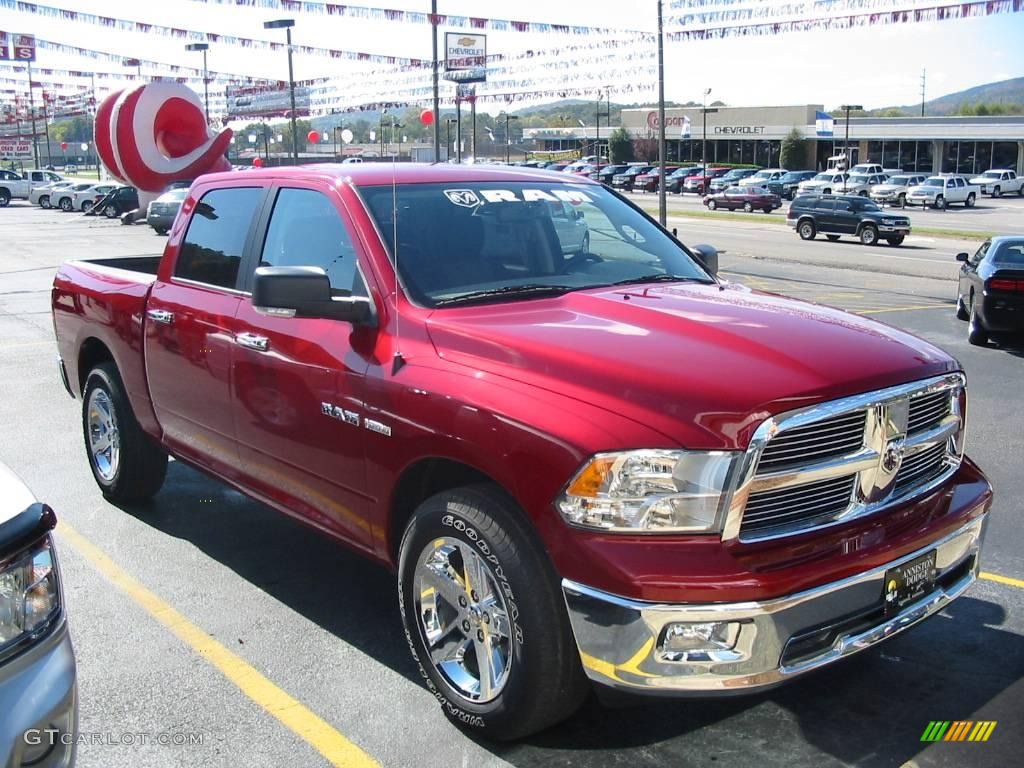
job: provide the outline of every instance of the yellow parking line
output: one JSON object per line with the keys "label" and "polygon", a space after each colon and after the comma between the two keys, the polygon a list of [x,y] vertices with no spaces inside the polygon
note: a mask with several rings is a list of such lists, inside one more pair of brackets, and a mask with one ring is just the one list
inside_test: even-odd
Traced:
{"label": "yellow parking line", "polygon": [[379,768],[378,762],[300,702],[278,687],[240,657],[213,639],[205,632],[136,580],[87,539],[62,520],[58,532],[104,576],[127,593],[132,599],[211,664],[253,701],[310,745],[334,766],[349,768]]}
{"label": "yellow parking line", "polygon": [[981,572],[979,576],[983,579],[1019,588],[1024,589],[1024,580],[1009,577],[989,572]]}
{"label": "yellow parking line", "polygon": [[926,305],[916,305],[866,310],[859,311],[858,313],[863,315],[893,312],[909,311],[927,309],[950,309],[950,306],[945,304],[930,304]]}

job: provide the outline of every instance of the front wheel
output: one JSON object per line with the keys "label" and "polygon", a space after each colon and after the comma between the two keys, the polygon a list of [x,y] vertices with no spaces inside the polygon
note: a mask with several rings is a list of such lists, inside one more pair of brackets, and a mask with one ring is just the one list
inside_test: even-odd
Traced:
{"label": "front wheel", "polygon": [[715,200],[709,200],[707,204],[708,209],[711,210],[715,210],[717,206],[717,204]]}
{"label": "front wheel", "polygon": [[886,238],[889,245],[894,247],[899,246],[904,242],[905,237],[902,235],[897,235]]}
{"label": "front wheel", "polygon": [[743,208],[744,212],[750,213],[753,212],[753,206],[751,202],[748,201],[744,203]]}
{"label": "front wheel", "polygon": [[813,222],[809,220],[805,220],[798,225],[798,232],[801,239],[808,240],[812,240],[815,238],[816,232],[815,226]]}
{"label": "front wheel", "polygon": [[868,246],[875,245],[878,239],[878,230],[872,225],[866,225],[861,228],[859,235],[860,242],[864,245]]}
{"label": "front wheel", "polygon": [[71,198],[61,198],[59,202],[59,208],[64,212],[71,212],[73,209],[73,204]]}
{"label": "front wheel", "polygon": [[106,218],[110,219],[114,219],[118,217],[118,211],[117,207],[113,204],[108,204],[104,209],[103,213]]}
{"label": "front wheel", "polygon": [[9,205],[10,199],[10,194],[8,190],[4,189],[0,189],[0,207],[5,207]]}
{"label": "front wheel", "polygon": [[549,727],[575,712],[588,691],[557,577],[524,513],[495,486],[477,485],[440,493],[419,505],[402,536],[399,559],[399,602],[407,640],[426,685],[450,720],[460,727],[495,740],[513,740]]}
{"label": "front wheel", "polygon": [[956,303],[956,317],[958,320],[965,321],[969,319],[969,313],[964,303],[963,298],[958,292]]}
{"label": "front wheel", "polygon": [[1000,186],[995,186],[992,192],[992,196],[993,198],[997,198],[1001,196],[1001,190]]}
{"label": "front wheel", "polygon": [[977,346],[986,346],[989,340],[988,333],[978,315],[974,293],[970,298],[970,303],[968,317],[968,340],[970,344]]}
{"label": "front wheel", "polygon": [[87,375],[82,414],[85,445],[92,473],[104,496],[112,502],[133,503],[145,501],[155,494],[163,484],[167,467],[167,455],[158,444],[142,431],[135,417],[116,368],[111,362],[94,367]]}
{"label": "front wheel", "polygon": [[943,195],[936,198],[934,205],[934,208],[940,210],[945,210],[947,205],[946,200]]}

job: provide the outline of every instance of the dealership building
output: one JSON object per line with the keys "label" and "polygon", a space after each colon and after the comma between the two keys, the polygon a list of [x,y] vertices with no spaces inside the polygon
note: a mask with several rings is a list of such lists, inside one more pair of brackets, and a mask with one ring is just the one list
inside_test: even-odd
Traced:
{"label": "dealership building", "polygon": [[[752,164],[768,167],[778,166],[782,140],[795,128],[806,141],[805,169],[825,169],[829,157],[843,152],[848,129],[852,163],[871,162],[908,171],[974,174],[992,168],[1009,168],[1024,174],[1024,116],[874,117],[851,117],[848,126],[843,114],[834,114],[833,136],[820,136],[815,118],[822,105],[709,108],[705,115],[700,107],[665,109],[667,160],[671,163],[701,161],[704,146],[709,163]],[[524,142],[538,150],[580,150],[583,155],[595,154],[595,141],[599,140],[603,156],[607,156],[607,138],[617,126],[524,129]],[[656,139],[658,134],[658,112],[656,108],[623,109],[621,123],[635,139]],[[689,135],[684,135],[688,123]]]}

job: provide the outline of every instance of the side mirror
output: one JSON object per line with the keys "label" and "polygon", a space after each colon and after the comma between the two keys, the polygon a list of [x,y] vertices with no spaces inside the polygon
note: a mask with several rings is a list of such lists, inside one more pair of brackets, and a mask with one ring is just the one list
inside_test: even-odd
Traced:
{"label": "side mirror", "polygon": [[252,302],[255,307],[280,314],[289,314],[299,317],[331,318],[358,324],[367,322],[373,315],[372,304],[368,298],[359,296],[333,297],[328,276],[321,267],[258,267],[255,272],[252,296]]}
{"label": "side mirror", "polygon": [[969,259],[969,254],[965,252],[960,253],[956,254],[956,261],[961,262],[967,262]]}
{"label": "side mirror", "polygon": [[713,276],[717,276],[719,269],[719,252],[715,247],[707,244],[701,244],[693,247],[691,250],[701,263]]}
{"label": "side mirror", "polygon": [[572,212],[572,218],[575,220],[580,220],[584,218],[584,215],[582,211],[575,208]]}

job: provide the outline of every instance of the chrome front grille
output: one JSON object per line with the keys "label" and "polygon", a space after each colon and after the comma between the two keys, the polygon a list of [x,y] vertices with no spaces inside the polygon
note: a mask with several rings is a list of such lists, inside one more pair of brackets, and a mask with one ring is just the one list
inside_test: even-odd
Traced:
{"label": "chrome front grille", "polygon": [[959,465],[962,455],[964,414],[966,406],[965,380],[959,373],[829,402],[770,418],[758,428],[748,450],[741,481],[730,503],[723,538],[753,541],[798,533],[847,521],[877,511],[921,493],[948,477]]}
{"label": "chrome front grille", "polygon": [[761,456],[759,466],[760,471],[774,470],[793,464],[804,464],[811,461],[850,454],[863,445],[866,414],[861,411],[840,415],[801,427],[794,427],[778,435],[769,442]]}

